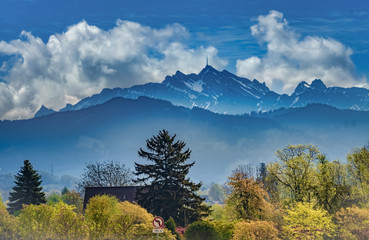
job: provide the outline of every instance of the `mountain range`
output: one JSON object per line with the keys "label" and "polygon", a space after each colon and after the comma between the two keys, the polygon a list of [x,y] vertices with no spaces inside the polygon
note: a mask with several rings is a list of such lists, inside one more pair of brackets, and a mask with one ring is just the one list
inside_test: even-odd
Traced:
{"label": "mountain range", "polygon": [[189,175],[197,181],[224,183],[234,168],[241,164],[268,162],[275,161],[275,151],[285,147],[289,144],[314,144],[331,160],[345,161],[346,154],[355,148],[362,146],[368,142],[369,122],[368,99],[368,90],[361,88],[350,88],[326,87],[321,80],[315,80],[310,84],[302,81],[291,95],[280,95],[272,91],[263,83],[236,76],[226,71],[220,72],[207,65],[199,74],[186,75],[178,71],[175,75],[166,77],[162,83],[150,83],[129,88],[104,89],[101,93],[84,99],[74,105],[69,105],[57,112],[43,106],[32,119],[9,121],[0,121],[0,177],[18,171],[25,159],[29,159],[36,169],[61,176],[67,174],[73,177],[80,177],[86,163],[100,161],[117,160],[123,162],[133,170],[134,162],[144,163],[137,153],[140,148],[145,148],[146,140],[164,129],[169,130],[170,134],[176,134],[179,140],[183,140],[192,151],[191,160],[196,162]]}
{"label": "mountain range", "polygon": [[156,134],[162,129],[167,129],[172,134],[177,134],[177,138],[186,142],[192,153],[190,161],[196,162],[189,175],[199,181],[224,183],[234,168],[241,164],[257,164],[261,162],[272,162],[275,158],[275,151],[290,144],[316,144],[322,152],[331,160],[338,159],[345,161],[345,155],[355,147],[363,146],[368,141],[369,123],[369,111],[341,110],[324,104],[310,104],[305,107],[275,110],[269,112],[238,115],[219,114],[197,107],[191,109],[174,105],[167,101],[143,97],[135,99],[126,99],[118,97],[101,104],[80,110],[58,112],[28,120],[0,121],[0,152],[1,166],[0,175],[10,172],[15,173],[22,165],[23,160],[29,159],[37,169],[50,172],[50,167],[58,175],[68,174],[77,177],[83,172],[85,163],[99,161],[120,160],[133,170],[134,162],[145,163],[137,154],[138,148],[145,148],[146,140]]}
{"label": "mountain range", "polygon": [[[69,104],[59,111],[73,111],[82,109],[101,104],[113,98],[118,97],[133,99],[143,96],[170,101],[175,105],[191,108],[195,106],[218,113],[235,114],[240,114],[249,113],[253,111],[267,111],[282,108],[302,107],[312,103],[319,103],[326,104],[341,109],[369,110],[369,90],[364,88],[355,88],[327,87],[321,80],[316,79],[310,84],[302,82],[297,86],[291,95],[283,94],[281,95],[269,89],[265,83],[261,83],[256,80],[252,81],[246,78],[239,77],[225,70],[218,71],[208,64],[199,74],[184,74],[178,71],[172,76],[167,76],[162,83],[149,83],[142,85],[138,85],[128,88],[103,89],[100,93],[83,99],[73,106]],[[55,112],[43,106],[35,115],[35,117],[49,114]]]}

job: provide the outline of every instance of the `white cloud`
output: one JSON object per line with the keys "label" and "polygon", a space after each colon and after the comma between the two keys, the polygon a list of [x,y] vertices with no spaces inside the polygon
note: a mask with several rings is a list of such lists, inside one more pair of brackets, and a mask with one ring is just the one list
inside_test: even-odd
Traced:
{"label": "white cloud", "polygon": [[8,42],[0,41],[0,54],[12,57],[3,63],[0,68],[5,76],[0,84],[0,119],[15,119],[32,117],[42,104],[55,109],[61,108],[67,103],[73,103],[94,93],[99,92],[102,88],[127,87],[148,82],[161,82],[167,74],[173,74],[179,69],[185,73],[198,72],[205,66],[205,61],[207,54],[211,59],[212,65],[219,68],[223,67],[228,63],[217,56],[217,50],[213,47],[190,49],[183,43],[183,39],[188,38],[189,34],[183,26],[176,24],[159,29],[155,29],[132,22],[118,20],[115,27],[106,31],[91,25],[84,21],[69,27],[66,32],[50,36],[49,40],[45,43],[39,38],[28,32],[22,32],[19,39]]}
{"label": "white cloud", "polygon": [[302,81],[310,82],[316,78],[320,78],[329,86],[340,86],[344,87],[361,86],[367,85],[366,79],[358,77],[355,73],[355,67],[351,59],[352,50],[336,40],[312,36],[301,38],[294,30],[290,28],[282,13],[275,11],[270,11],[268,15],[258,17],[256,24],[251,27],[252,35],[262,44],[266,44],[267,48],[266,54],[261,57],[253,56],[246,59],[237,61],[237,74],[243,76],[261,81],[266,82],[268,86],[277,91],[290,92]]}

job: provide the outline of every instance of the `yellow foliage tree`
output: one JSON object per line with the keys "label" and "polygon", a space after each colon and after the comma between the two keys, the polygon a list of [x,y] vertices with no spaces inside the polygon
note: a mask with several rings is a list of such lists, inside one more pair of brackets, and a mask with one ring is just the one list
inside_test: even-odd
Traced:
{"label": "yellow foliage tree", "polygon": [[24,206],[19,216],[19,221],[20,233],[25,239],[29,240],[33,240],[52,239],[52,221],[54,213],[54,208],[45,204],[38,205],[34,205],[30,205]]}
{"label": "yellow foliage tree", "polygon": [[84,220],[82,215],[78,215],[75,211],[75,205],[68,205],[63,202],[59,202],[54,205],[55,210],[54,215],[52,222],[53,235],[53,239],[67,240],[78,239],[80,240],[88,238],[88,227],[85,225]]}
{"label": "yellow foliage tree", "polygon": [[112,223],[116,214],[118,211],[118,201],[115,197],[111,197],[106,195],[102,195],[100,196],[95,196],[89,200],[85,212],[85,218],[86,222],[89,227],[89,233],[91,239],[105,239],[109,238],[112,234],[112,227],[113,229]]}
{"label": "yellow foliage tree", "polygon": [[235,225],[234,235],[233,236],[232,240],[278,240],[278,231],[277,229],[272,222],[268,221],[248,221],[246,222],[240,222]]}
{"label": "yellow foliage tree", "polygon": [[327,237],[332,237],[335,230],[335,226],[333,222],[331,217],[326,210],[314,209],[312,203],[297,203],[291,210],[287,210],[287,214],[284,218],[286,224],[283,228],[284,233],[288,239],[293,239],[306,240],[311,239],[318,240],[322,240]]}
{"label": "yellow foliage tree", "polygon": [[[151,222],[154,217],[138,205],[127,202],[119,202],[115,197],[104,195],[92,197],[86,207],[85,216],[86,222],[90,229],[90,239],[152,239],[153,235],[152,231],[153,227]],[[176,238],[166,229],[161,235],[161,239],[171,240]]]}
{"label": "yellow foliage tree", "polygon": [[361,209],[356,206],[353,206],[348,208],[342,209],[336,213],[335,217],[338,227],[338,239],[351,239],[360,240],[369,239],[369,209]]}
{"label": "yellow foliage tree", "polygon": [[0,197],[0,238],[1,240],[5,239],[8,240],[19,239],[17,225],[18,227],[18,219],[15,217],[9,214],[2,202]]}

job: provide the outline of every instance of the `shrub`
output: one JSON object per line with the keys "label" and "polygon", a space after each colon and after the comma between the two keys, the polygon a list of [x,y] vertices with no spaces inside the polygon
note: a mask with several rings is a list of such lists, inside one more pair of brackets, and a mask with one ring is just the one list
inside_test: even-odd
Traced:
{"label": "shrub", "polygon": [[235,240],[275,240],[279,239],[278,236],[278,231],[275,227],[273,223],[269,221],[249,221],[247,222],[240,222],[235,225],[234,235],[232,239]]}
{"label": "shrub", "polygon": [[185,233],[185,235],[186,239],[191,240],[221,240],[221,237],[212,223],[205,221],[196,221],[189,225]]}
{"label": "shrub", "polygon": [[54,213],[54,208],[45,204],[39,205],[28,205],[23,208],[19,216],[19,220],[20,232],[23,237],[28,240],[35,240],[48,239],[52,238],[52,220]]}
{"label": "shrub", "polygon": [[291,209],[292,210],[287,210],[287,214],[284,218],[286,224],[283,228],[285,234],[288,239],[308,239],[321,240],[327,238],[332,237],[335,230],[335,226],[331,218],[326,210],[318,209],[314,209],[312,203],[296,203],[296,206]]}
{"label": "shrub", "polygon": [[232,239],[232,238],[234,231],[235,227],[235,223],[234,222],[220,221],[214,221],[212,222],[216,230],[220,235],[222,240],[228,240]]}
{"label": "shrub", "polygon": [[67,203],[59,202],[54,205],[55,210],[52,225],[54,239],[78,239],[80,240],[88,238],[88,227],[85,225],[84,220],[82,215],[79,215],[74,212],[75,206],[71,205],[67,205]]}
{"label": "shrub", "polygon": [[356,206],[353,206],[348,208],[342,209],[338,212],[337,212],[335,216],[335,220],[338,226],[338,239],[369,239],[369,209],[361,209]]}
{"label": "shrub", "polygon": [[18,224],[17,218],[9,214],[2,202],[0,197],[0,239],[6,239],[8,240],[19,239],[17,228]]}
{"label": "shrub", "polygon": [[95,196],[90,199],[88,203],[86,208],[85,215],[86,222],[89,227],[90,239],[102,239],[107,238],[111,235],[112,225],[113,220],[114,216],[118,210],[118,200],[114,197],[109,196],[105,195]]}

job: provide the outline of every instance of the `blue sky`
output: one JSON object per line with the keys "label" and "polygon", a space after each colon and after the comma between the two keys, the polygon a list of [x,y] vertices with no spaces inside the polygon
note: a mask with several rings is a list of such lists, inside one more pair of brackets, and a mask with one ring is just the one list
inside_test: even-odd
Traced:
{"label": "blue sky", "polygon": [[200,71],[205,64],[205,56],[209,55],[210,63],[220,70],[225,69],[251,79],[255,78],[266,83],[273,91],[290,93],[299,81],[311,82],[315,78],[321,78],[329,86],[367,86],[369,71],[369,4],[366,0],[336,1],[236,0],[221,1],[217,0],[201,1],[197,0],[157,1],[144,0],[130,1],[107,0],[103,1],[53,0],[0,0],[0,7],[0,96],[0,119],[29,118],[42,104],[57,109],[100,91],[105,87],[126,87],[151,81],[158,82],[179,70],[187,73]]}

